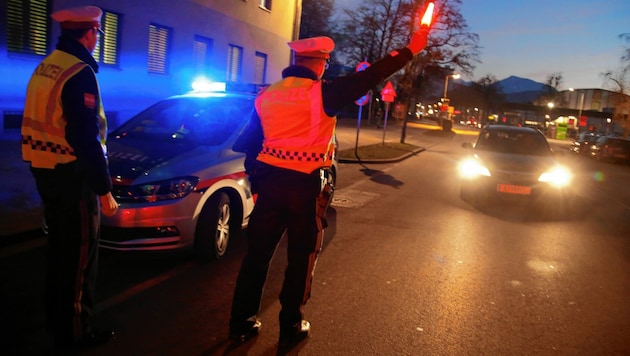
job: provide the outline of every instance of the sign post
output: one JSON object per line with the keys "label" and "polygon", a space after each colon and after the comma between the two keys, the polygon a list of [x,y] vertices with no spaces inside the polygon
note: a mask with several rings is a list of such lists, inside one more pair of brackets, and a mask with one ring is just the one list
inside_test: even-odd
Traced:
{"label": "sign post", "polygon": [[[356,158],[359,159],[358,152],[358,147],[360,127],[361,126],[362,110],[363,106],[369,101],[369,93],[368,93],[357,100],[355,102],[359,107],[357,125],[357,129],[355,143],[355,149],[354,153]],[[364,61],[358,64],[356,68],[357,73],[364,70],[371,65],[368,62]]]}
{"label": "sign post", "polygon": [[383,134],[382,143],[384,146],[387,126],[387,122],[388,118],[390,104],[394,101],[395,96],[396,98],[396,93],[391,82],[392,81],[388,81],[383,89],[382,88],[381,94],[383,102],[385,102],[385,113],[384,117]]}

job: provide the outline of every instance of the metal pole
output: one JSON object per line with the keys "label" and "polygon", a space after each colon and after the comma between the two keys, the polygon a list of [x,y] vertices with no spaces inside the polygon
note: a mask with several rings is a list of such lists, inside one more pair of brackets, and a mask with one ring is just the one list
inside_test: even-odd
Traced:
{"label": "metal pole", "polygon": [[447,91],[448,83],[448,79],[450,76],[451,75],[447,76],[446,75],[445,80],[444,89],[443,98],[447,98]]}
{"label": "metal pole", "polygon": [[580,92],[580,99],[578,115],[578,126],[577,131],[579,135],[580,127],[580,122],[582,114],[584,101],[584,93],[582,92]]}
{"label": "metal pole", "polygon": [[355,156],[357,159],[359,158],[358,153],[358,149],[359,135],[361,123],[362,111],[362,106],[363,108],[362,104],[359,108],[357,123],[357,127],[355,145],[355,151],[354,149]]}
{"label": "metal pole", "polygon": [[390,103],[389,102],[385,102],[385,113],[384,117],[383,132],[382,142],[383,146],[385,142],[385,137],[386,133],[388,116]]}

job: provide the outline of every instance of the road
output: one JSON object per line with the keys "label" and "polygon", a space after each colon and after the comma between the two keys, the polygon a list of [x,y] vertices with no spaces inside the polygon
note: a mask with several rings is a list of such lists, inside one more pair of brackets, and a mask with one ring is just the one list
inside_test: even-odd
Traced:
{"label": "road", "polygon": [[[311,337],[288,354],[313,355],[549,355],[630,354],[630,302],[630,216],[629,167],[601,163],[567,155],[564,160],[578,172],[580,206],[566,216],[549,217],[523,207],[505,206],[489,211],[479,211],[459,199],[459,185],[455,175],[456,163],[463,153],[461,142],[475,139],[467,135],[444,136],[430,135],[413,127],[408,134],[428,149],[397,164],[342,164],[323,249],[315,274],[313,295],[305,310],[313,328]],[[86,351],[84,355],[276,355],[278,300],[285,259],[283,240],[273,262],[259,315],[264,327],[258,338],[237,347],[227,342],[228,313],[236,275],[245,247],[244,239],[236,239],[224,260],[203,263],[183,254],[131,254],[103,251],[100,262],[96,324],[114,326],[118,337],[103,347]],[[47,349],[40,303],[43,280],[43,248],[39,247],[1,258],[2,304],[13,306],[0,315],[4,325],[2,349],[14,354],[43,354]]]}

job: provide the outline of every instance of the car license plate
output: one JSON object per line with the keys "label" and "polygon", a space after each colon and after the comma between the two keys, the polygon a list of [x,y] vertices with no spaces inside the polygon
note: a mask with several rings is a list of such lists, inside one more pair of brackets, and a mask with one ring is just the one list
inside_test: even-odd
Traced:
{"label": "car license plate", "polygon": [[526,195],[531,195],[531,187],[525,186],[521,186],[505,184],[497,184],[497,191],[503,193],[511,194]]}

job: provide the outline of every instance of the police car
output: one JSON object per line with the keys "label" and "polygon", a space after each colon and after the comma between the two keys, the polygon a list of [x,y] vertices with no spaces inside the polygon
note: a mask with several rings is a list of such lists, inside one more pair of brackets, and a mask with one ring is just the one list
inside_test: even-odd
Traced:
{"label": "police car", "polygon": [[116,250],[170,250],[191,248],[202,257],[219,258],[226,253],[230,237],[245,227],[255,202],[244,169],[244,154],[233,151],[232,146],[247,124],[253,109],[257,88],[250,86],[246,89],[226,87],[225,83],[212,83],[190,93],[170,97],[160,101],[133,117],[108,136],[108,160],[114,186],[113,194],[121,206],[113,217],[102,217],[101,247]]}

